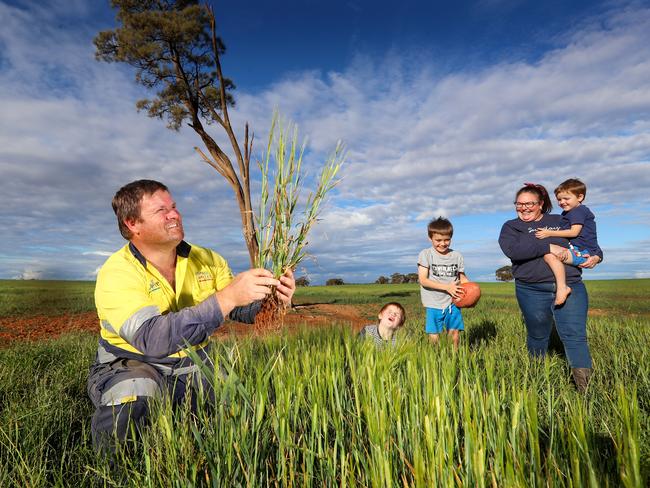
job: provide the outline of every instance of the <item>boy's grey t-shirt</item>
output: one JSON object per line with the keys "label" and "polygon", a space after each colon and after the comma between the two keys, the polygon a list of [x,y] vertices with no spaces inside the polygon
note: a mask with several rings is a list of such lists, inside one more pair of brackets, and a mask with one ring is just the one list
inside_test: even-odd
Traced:
{"label": "boy's grey t-shirt", "polygon": [[[464,272],[464,263],[463,256],[457,251],[450,249],[448,253],[444,255],[440,254],[432,247],[420,251],[418,259],[418,265],[428,269],[428,278],[435,282],[444,283],[451,283],[457,281],[459,273]],[[443,309],[451,305],[452,301],[451,295],[444,291],[427,288],[420,286],[422,305],[428,308]]]}

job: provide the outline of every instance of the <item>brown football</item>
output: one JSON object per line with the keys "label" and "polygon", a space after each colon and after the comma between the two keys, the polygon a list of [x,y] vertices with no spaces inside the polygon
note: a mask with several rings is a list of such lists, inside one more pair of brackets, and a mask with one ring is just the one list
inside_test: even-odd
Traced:
{"label": "brown football", "polygon": [[463,293],[461,297],[457,299],[453,299],[453,303],[460,308],[470,308],[475,306],[479,300],[481,295],[481,291],[479,285],[474,282],[467,282],[460,285],[463,289]]}

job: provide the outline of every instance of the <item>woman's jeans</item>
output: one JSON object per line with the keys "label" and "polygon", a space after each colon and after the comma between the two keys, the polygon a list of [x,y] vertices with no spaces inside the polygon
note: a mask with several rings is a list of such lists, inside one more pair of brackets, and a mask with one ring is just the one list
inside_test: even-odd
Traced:
{"label": "woman's jeans", "polygon": [[546,354],[554,320],[560,338],[563,344],[571,368],[592,368],[592,363],[586,333],[586,325],[588,305],[588,296],[584,283],[580,282],[568,284],[573,289],[563,306],[555,307],[554,303],[556,286],[554,282],[540,283],[530,283],[516,282],[515,287],[517,299],[522,312],[527,330],[527,347],[530,354],[534,356],[542,356]]}

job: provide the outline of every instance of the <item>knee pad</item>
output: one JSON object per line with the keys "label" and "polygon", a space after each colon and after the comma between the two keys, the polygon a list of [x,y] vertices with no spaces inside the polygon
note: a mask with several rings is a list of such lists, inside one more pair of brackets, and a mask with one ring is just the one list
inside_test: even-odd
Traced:
{"label": "knee pad", "polygon": [[115,406],[134,402],[141,397],[160,397],[163,390],[163,384],[162,375],[150,365],[136,360],[120,359],[112,363],[103,365],[92,372],[88,382],[88,391],[93,404],[97,407]]}

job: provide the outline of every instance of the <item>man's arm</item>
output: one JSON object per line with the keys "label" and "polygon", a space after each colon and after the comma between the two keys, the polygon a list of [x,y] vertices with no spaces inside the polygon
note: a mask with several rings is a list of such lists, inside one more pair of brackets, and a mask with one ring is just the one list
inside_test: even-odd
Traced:
{"label": "man's arm", "polygon": [[[197,305],[185,308],[179,311],[162,314],[156,305],[148,298],[137,277],[133,278],[122,274],[105,279],[98,276],[98,285],[101,307],[98,301],[98,311],[101,308],[100,316],[108,329],[117,334],[143,354],[152,357],[164,357],[177,352],[190,345],[196,345],[206,340],[223,322],[225,316],[236,308],[248,305],[265,297],[271,290],[270,286],[276,286],[280,291],[281,299],[291,298],[295,286],[292,277],[283,277],[283,281],[275,280],[268,270],[250,270],[240,274],[226,287]],[[125,303],[124,296],[129,296],[129,302]]]}
{"label": "man's arm", "polygon": [[215,298],[211,296],[196,306],[187,307],[178,312],[171,312],[163,315],[158,314],[142,322],[131,330],[121,326],[119,335],[146,356],[161,358],[180,351],[190,345],[197,345],[207,340],[210,336],[224,321],[224,317]]}
{"label": "man's arm", "polygon": [[570,229],[562,230],[558,230],[540,229],[535,232],[535,236],[539,239],[542,239],[550,237],[554,237],[573,238],[577,237],[580,233],[582,229],[583,225],[581,224],[572,224]]}

